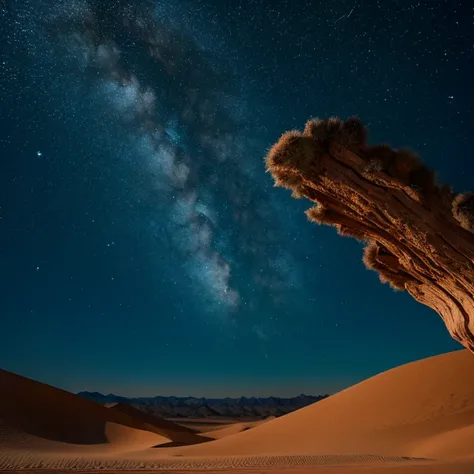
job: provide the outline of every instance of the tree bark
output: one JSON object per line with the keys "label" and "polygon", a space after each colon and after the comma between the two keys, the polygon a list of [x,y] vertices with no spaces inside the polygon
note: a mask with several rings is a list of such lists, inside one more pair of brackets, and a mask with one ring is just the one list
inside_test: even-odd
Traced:
{"label": "tree bark", "polygon": [[474,353],[474,195],[470,193],[455,195],[449,187],[436,184],[433,171],[428,169],[414,153],[408,150],[394,150],[384,145],[371,147],[366,145],[366,130],[356,117],[343,121],[336,118],[325,120],[314,119],[307,123],[304,132],[286,132],[269,152],[266,161],[268,170],[276,181],[275,185],[291,189],[295,198],[303,197],[319,204],[306,212],[310,220],[336,226],[340,234],[350,236],[367,242],[364,254],[364,262],[367,267],[378,272],[382,282],[387,282],[395,289],[408,291],[415,300],[432,308],[441,316],[451,336]]}

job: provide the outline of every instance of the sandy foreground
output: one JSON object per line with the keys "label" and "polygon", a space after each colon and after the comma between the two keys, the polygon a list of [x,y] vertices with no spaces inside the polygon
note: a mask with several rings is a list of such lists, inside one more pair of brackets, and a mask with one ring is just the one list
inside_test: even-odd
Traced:
{"label": "sandy foreground", "polygon": [[98,470],[107,472],[128,471],[219,472],[238,469],[243,473],[321,474],[326,473],[393,473],[474,474],[474,356],[466,351],[456,351],[405,365],[380,374],[319,402],[279,418],[264,421],[226,422],[221,425],[191,424],[193,428],[138,412],[128,406],[104,407],[61,390],[0,370],[0,470],[6,472],[21,471],[26,474],[31,471],[56,474],[60,471],[90,472]]}

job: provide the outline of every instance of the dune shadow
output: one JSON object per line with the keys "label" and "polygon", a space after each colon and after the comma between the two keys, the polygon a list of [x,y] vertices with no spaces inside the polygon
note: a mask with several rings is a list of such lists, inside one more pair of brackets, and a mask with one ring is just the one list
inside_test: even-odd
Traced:
{"label": "dune shadow", "polygon": [[79,445],[102,445],[108,442],[106,431],[107,423],[103,420],[86,417],[73,416],[58,409],[59,416],[54,416],[55,414],[47,410],[39,413],[31,413],[31,411],[21,406],[19,407],[11,407],[9,413],[3,415],[3,420],[4,424],[13,427],[18,430],[36,437],[58,442]]}
{"label": "dune shadow", "polygon": [[172,441],[165,443],[153,446],[152,448],[156,448],[157,449],[161,448],[182,447],[206,443],[211,441],[215,441],[215,439],[214,438],[206,437],[201,437],[198,439],[194,439],[187,442],[179,441]]}

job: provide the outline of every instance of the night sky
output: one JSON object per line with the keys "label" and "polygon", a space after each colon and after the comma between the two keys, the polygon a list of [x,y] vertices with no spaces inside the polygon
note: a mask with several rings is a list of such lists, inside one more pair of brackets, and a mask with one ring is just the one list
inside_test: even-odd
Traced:
{"label": "night sky", "polygon": [[308,118],[358,115],[369,128],[369,142],[415,149],[457,192],[473,189],[473,9],[470,1],[355,0],[251,0],[136,0],[2,0],[0,23],[0,367],[73,391],[92,390],[128,395],[283,396],[332,392],[396,365],[462,347],[451,339],[439,316],[404,293],[393,291],[362,265],[362,243],[337,235],[335,229],[311,224],[303,213],[312,203],[291,199],[289,191],[275,187],[263,164],[266,152],[285,130],[303,127]]}

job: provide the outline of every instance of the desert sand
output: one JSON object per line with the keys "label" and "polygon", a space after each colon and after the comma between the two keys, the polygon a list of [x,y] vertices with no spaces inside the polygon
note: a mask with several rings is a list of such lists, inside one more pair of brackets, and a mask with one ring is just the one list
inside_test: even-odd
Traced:
{"label": "desert sand", "polygon": [[464,349],[404,365],[380,374],[319,402],[276,419],[253,422],[228,423],[202,434],[173,422],[139,412],[127,406],[104,407],[64,391],[0,370],[0,470],[7,471],[22,469],[25,473],[39,468],[44,472],[73,469],[77,471],[101,470],[112,471],[130,470],[217,471],[236,469],[253,474],[266,472],[294,474],[325,473],[393,473],[474,474],[474,356]]}

